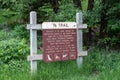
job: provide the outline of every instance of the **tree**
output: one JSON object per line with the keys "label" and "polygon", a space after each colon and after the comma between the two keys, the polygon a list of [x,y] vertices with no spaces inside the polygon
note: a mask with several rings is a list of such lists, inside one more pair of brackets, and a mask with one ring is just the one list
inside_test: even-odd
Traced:
{"label": "tree", "polygon": [[106,33],[105,34],[105,30],[107,27],[107,18],[106,20],[107,14],[106,16],[107,10],[107,4],[108,6],[107,1],[109,0],[102,0],[102,7],[103,7],[101,11],[101,16],[100,29],[100,35],[99,33],[100,37],[100,38],[104,38],[104,37]]}
{"label": "tree", "polygon": [[102,43],[105,43],[103,44],[108,46],[106,47],[110,47],[114,45],[114,46],[120,44],[120,35],[119,37],[120,33],[119,30],[120,32],[120,23],[119,25],[120,21],[120,16],[119,18],[120,14],[119,16],[120,10],[120,3],[119,5],[120,1],[120,0],[102,0],[102,4],[101,15],[100,28],[100,32],[99,36],[102,41]]}
{"label": "tree", "polygon": [[82,11],[81,0],[73,0],[73,2],[75,6],[76,7],[81,9]]}
{"label": "tree", "polygon": [[[88,9],[87,7],[88,11],[92,11],[92,10],[94,6],[94,0],[88,0]],[[89,32],[88,33],[89,37],[88,35],[89,39],[89,43],[91,43],[92,37],[92,28],[90,26],[88,30]]]}
{"label": "tree", "polygon": [[94,6],[94,0],[88,0],[88,10],[92,10]]}
{"label": "tree", "polygon": [[52,0],[52,4],[51,2],[53,9],[53,10],[56,14],[57,12],[58,14],[59,6],[58,0]]}

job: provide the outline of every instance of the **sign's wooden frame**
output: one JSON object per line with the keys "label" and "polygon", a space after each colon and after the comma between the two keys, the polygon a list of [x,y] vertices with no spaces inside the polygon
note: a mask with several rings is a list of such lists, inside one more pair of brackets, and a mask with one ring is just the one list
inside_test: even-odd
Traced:
{"label": "sign's wooden frame", "polygon": [[[42,30],[42,24],[35,24],[37,25],[31,24],[27,24],[27,29],[30,30],[28,29],[38,30]],[[76,27],[79,29],[86,29],[87,28],[87,24],[80,24]]]}
{"label": "sign's wooden frame", "polygon": [[[27,60],[30,61],[31,71],[32,72],[36,72],[37,70],[37,60],[43,60],[43,54],[37,54],[37,30],[42,30],[42,24],[37,24],[37,15],[35,11],[31,11],[33,12],[30,12],[30,24],[27,24],[27,29],[30,30],[30,56],[27,57]],[[82,51],[83,43],[82,33],[83,35],[82,30],[83,29],[87,28],[87,24],[82,24],[83,20],[82,19],[82,12],[80,12],[76,14],[76,23],[75,21],[77,28],[77,51],[78,55],[77,53],[78,57],[76,61],[77,61],[78,68],[82,63],[83,61],[83,57],[81,56],[86,56],[87,55],[87,51]]]}
{"label": "sign's wooden frame", "polygon": [[[28,62],[29,61],[38,60],[43,60],[43,54],[39,54],[35,55],[32,55],[31,57],[31,55],[27,57]],[[79,51],[77,55],[80,56],[87,56],[87,51],[80,51],[80,53]]]}

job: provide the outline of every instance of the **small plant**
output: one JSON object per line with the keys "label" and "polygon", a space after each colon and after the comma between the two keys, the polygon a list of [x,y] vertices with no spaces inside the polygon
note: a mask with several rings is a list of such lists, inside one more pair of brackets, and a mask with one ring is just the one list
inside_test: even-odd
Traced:
{"label": "small plant", "polygon": [[10,39],[8,40],[0,41],[0,63],[8,63],[12,60],[19,60],[26,59],[26,55],[29,53],[29,47],[26,43],[25,39],[20,40],[14,39]]}
{"label": "small plant", "polygon": [[19,25],[15,26],[13,30],[11,32],[11,36],[15,38],[15,37],[22,38],[29,39],[29,30],[26,29],[26,25]]}

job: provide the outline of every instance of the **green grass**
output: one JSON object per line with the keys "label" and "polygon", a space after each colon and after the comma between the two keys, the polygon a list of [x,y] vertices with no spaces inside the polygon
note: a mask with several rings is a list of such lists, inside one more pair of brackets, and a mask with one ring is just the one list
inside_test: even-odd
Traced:
{"label": "green grass", "polygon": [[[44,63],[40,61],[41,62],[37,62],[39,63],[38,68],[37,74],[33,76],[31,76],[30,71],[28,67],[22,67],[24,68],[22,72],[22,70],[9,70],[9,68],[4,70],[5,69],[1,69],[0,72],[0,80],[80,80],[78,79],[87,80],[92,80],[95,78],[90,76],[84,75],[83,75],[79,68],[76,66],[76,62],[74,61],[59,62],[51,63]],[[28,64],[30,63],[28,63],[24,65],[30,66]]]}
{"label": "green grass", "polygon": [[[71,61],[56,62],[50,63],[45,63],[42,61],[38,61],[38,70],[35,75],[32,76],[30,72],[30,69],[29,62],[24,60],[16,65],[17,64],[12,64],[10,65],[6,64],[1,64],[0,69],[0,80],[120,80],[120,76],[119,78],[120,72],[120,56],[119,52],[116,52],[110,51],[107,56],[104,56],[105,50],[92,49],[94,50],[90,51],[88,56],[84,57],[84,61],[83,66],[82,66],[79,68],[77,67],[76,62],[75,60]],[[18,65],[18,64],[23,64],[19,66]]]}

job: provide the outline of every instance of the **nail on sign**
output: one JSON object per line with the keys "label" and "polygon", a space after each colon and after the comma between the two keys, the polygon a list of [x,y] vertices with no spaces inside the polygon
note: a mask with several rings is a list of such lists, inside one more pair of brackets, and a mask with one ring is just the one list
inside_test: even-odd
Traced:
{"label": "nail on sign", "polygon": [[43,36],[43,61],[48,62],[61,61],[68,60],[72,60],[77,58],[77,40],[76,23],[74,22],[45,22],[42,24]]}

